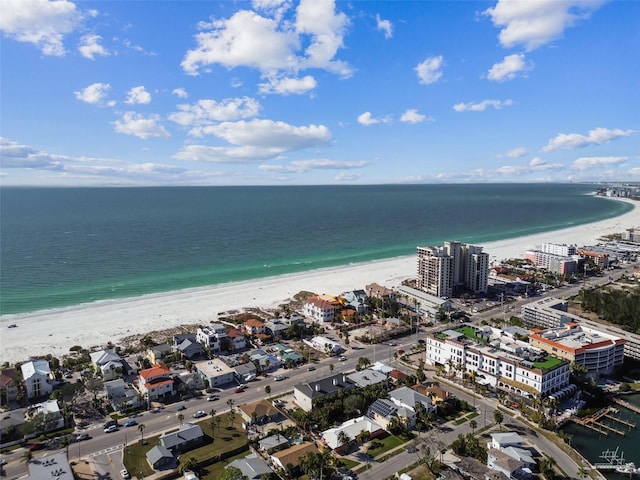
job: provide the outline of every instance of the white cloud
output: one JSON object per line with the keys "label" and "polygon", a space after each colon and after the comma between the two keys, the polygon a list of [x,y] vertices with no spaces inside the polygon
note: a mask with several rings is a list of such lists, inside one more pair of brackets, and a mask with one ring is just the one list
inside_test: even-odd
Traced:
{"label": "white cloud", "polygon": [[74,31],[79,24],[82,18],[74,3],[64,0],[49,1],[45,0],[2,0],[2,15],[0,15],[0,28],[8,37],[21,42],[31,43],[38,47],[44,55],[61,56],[66,54],[63,42],[64,36]]}
{"label": "white cloud", "polygon": [[529,166],[533,167],[537,167],[542,166],[546,164],[546,161],[538,157],[535,157],[529,161]]}
{"label": "white cloud", "polygon": [[363,125],[368,126],[380,123],[390,123],[392,119],[388,116],[378,118],[374,118],[371,113],[367,111],[358,116],[357,121]]}
{"label": "white cloud", "polygon": [[471,111],[485,111],[489,107],[496,109],[500,109],[506,106],[511,106],[513,102],[509,99],[505,100],[492,100],[488,99],[478,103],[460,103],[453,106],[453,109],[458,112]]}
{"label": "white cloud", "polygon": [[259,168],[265,171],[281,173],[303,173],[312,170],[347,170],[363,168],[369,164],[365,161],[348,162],[325,159],[315,159],[313,160],[292,161],[287,165],[260,165]]}
{"label": "white cloud", "polygon": [[512,175],[521,173],[525,172],[527,167],[506,165],[507,166],[502,166],[496,169],[496,172],[501,175]]}
{"label": "white cloud", "polygon": [[260,93],[268,93],[266,94],[274,93],[282,95],[297,94],[303,94],[316,88],[317,83],[314,77],[308,75],[302,78],[286,78],[270,79],[265,83],[258,84]]}
{"label": "white cloud", "polygon": [[103,39],[98,35],[86,35],[81,38],[80,43],[78,49],[83,57],[93,60],[96,55],[103,56],[107,56],[111,54],[101,45],[98,43]]}
{"label": "white cloud", "polygon": [[160,118],[158,115],[151,115],[146,117],[137,113],[128,111],[124,113],[122,119],[113,122],[116,132],[135,136],[142,139],[157,138],[166,138],[170,136],[163,126],[159,124]]}
{"label": "white cloud", "polygon": [[417,109],[409,109],[404,112],[400,118],[400,122],[410,123],[414,124],[424,122],[428,118],[424,115],[418,113]]}
{"label": "white cloud", "polygon": [[630,169],[627,173],[632,176],[640,176],[640,167],[637,167]]}
{"label": "white cloud", "polygon": [[280,152],[291,151],[327,144],[331,138],[331,134],[328,128],[322,125],[295,126],[282,122],[277,122],[270,120],[253,120],[251,121],[227,122],[202,128],[203,133],[211,134],[223,139],[234,145],[249,146],[260,148],[274,149]]}
{"label": "white cloud", "polygon": [[427,57],[423,62],[419,63],[415,69],[419,79],[419,83],[424,84],[431,84],[437,82],[441,78],[443,74],[441,69],[444,65],[443,55],[438,56]]}
{"label": "white cloud", "polygon": [[335,0],[302,0],[296,9],[294,21],[281,19],[283,12],[291,6],[289,2],[262,1],[254,2],[254,6],[275,14],[274,18],[268,18],[253,11],[240,10],[228,19],[216,19],[209,23],[201,23],[201,33],[196,35],[196,47],[186,53],[181,65],[185,72],[192,75],[198,74],[201,68],[215,63],[230,68],[241,66],[256,68],[269,77],[278,78],[308,68],[319,68],[334,72],[344,77],[351,75],[351,68],[344,62],[334,59],[337,52],[343,45],[343,39],[348,23],[347,17],[342,13],[335,13]]}
{"label": "white cloud", "polygon": [[[90,104],[101,105],[106,97],[108,92],[111,88],[109,84],[103,83],[95,83],[90,85],[79,91],[74,92],[76,98],[79,100]],[[108,102],[108,106],[113,106],[114,102]]]}
{"label": "white cloud", "polygon": [[596,144],[597,145],[604,143],[623,137],[631,136],[637,134],[637,131],[632,130],[610,129],[599,127],[589,131],[587,135],[575,134],[566,134],[562,133],[551,139],[548,143],[542,150],[548,152],[559,149],[574,149]]}
{"label": "white cloud", "polygon": [[388,20],[381,18],[379,14],[376,14],[377,29],[383,32],[386,39],[392,38],[393,34],[393,24]]}
{"label": "white cloud", "polygon": [[178,97],[183,99],[188,98],[188,94],[186,90],[183,88],[177,88],[172,91],[172,94],[177,96]]}
{"label": "white cloud", "polygon": [[526,49],[530,51],[561,37],[565,29],[573,26],[579,21],[587,18],[605,2],[601,0],[534,0],[499,0],[495,7],[487,9],[484,13],[490,16],[494,25],[501,28],[499,39],[502,46],[508,49],[517,45],[524,45]]}
{"label": "white cloud", "polygon": [[[223,121],[230,121],[254,117],[258,115],[260,108],[259,102],[252,98],[246,97],[240,98],[231,98],[225,99],[220,102],[210,99],[202,99],[193,104],[182,104],[177,106],[179,111],[169,115],[169,119],[176,123],[185,126],[200,127]],[[198,128],[191,131],[191,135],[202,135],[202,133]]]}
{"label": "white cloud", "polygon": [[625,156],[618,157],[612,156],[606,157],[581,157],[577,159],[573,162],[573,168],[580,170],[585,170],[602,166],[611,165],[616,165],[627,162],[629,158]]}
{"label": "white cloud", "polygon": [[276,157],[280,154],[282,150],[277,148],[258,148],[250,146],[234,147],[214,147],[203,145],[186,145],[173,157],[177,159],[188,161],[199,161],[213,163],[225,163],[240,164],[251,163],[261,160],[265,160]]}
{"label": "white cloud", "polygon": [[526,148],[522,147],[517,147],[505,152],[507,153],[497,155],[498,158],[504,158],[502,157],[513,158],[519,158],[527,154],[527,152]]}
{"label": "white cloud", "polygon": [[149,104],[151,101],[151,95],[146,91],[144,86],[138,86],[133,88],[127,93],[127,97],[125,103],[130,105],[137,104]]}
{"label": "white cloud", "polygon": [[500,82],[511,80],[517,77],[519,73],[525,73],[529,71],[533,68],[533,64],[525,62],[525,58],[524,54],[512,54],[504,57],[503,61],[500,63],[494,64],[489,71],[487,76],[489,80]]}

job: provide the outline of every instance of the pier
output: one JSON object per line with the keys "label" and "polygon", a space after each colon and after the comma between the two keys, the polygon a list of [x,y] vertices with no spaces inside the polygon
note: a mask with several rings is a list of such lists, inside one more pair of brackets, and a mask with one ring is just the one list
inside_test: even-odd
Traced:
{"label": "pier", "polygon": [[640,413],[640,407],[637,406],[628,402],[617,397],[613,397],[613,402],[626,408],[636,413]]}
{"label": "pier", "polygon": [[619,446],[614,450],[610,450],[608,449],[603,451],[599,458],[606,460],[606,462],[595,463],[593,468],[600,470],[609,470],[616,471],[620,473],[636,474],[640,474],[640,469],[636,468],[634,462],[626,462],[624,458],[624,452],[622,452],[618,455]]}
{"label": "pier", "polygon": [[620,418],[614,415],[618,411],[611,407],[605,407],[594,414],[583,419],[574,419],[577,423],[606,436],[611,432],[622,436],[626,435],[625,431],[615,427],[606,424],[601,421],[602,419],[606,418],[621,425],[623,425],[631,429],[635,428],[636,424]]}

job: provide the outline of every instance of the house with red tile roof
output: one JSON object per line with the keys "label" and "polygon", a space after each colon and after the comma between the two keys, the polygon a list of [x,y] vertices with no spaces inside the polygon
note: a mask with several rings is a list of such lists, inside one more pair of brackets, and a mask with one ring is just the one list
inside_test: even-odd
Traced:
{"label": "house with red tile roof", "polygon": [[243,323],[242,327],[243,327],[244,331],[251,335],[261,334],[266,333],[266,327],[263,321],[256,318],[251,318]]}
{"label": "house with red tile roof", "polygon": [[331,322],[336,316],[341,309],[341,305],[337,298],[326,296],[320,296],[314,295],[306,300],[303,306],[303,311],[305,315],[319,322]]}
{"label": "house with red tile roof", "polygon": [[162,363],[156,363],[151,368],[142,370],[139,373],[137,385],[139,392],[143,395],[148,395],[148,399],[151,401],[166,397],[174,394],[174,383],[173,376],[169,368]]}

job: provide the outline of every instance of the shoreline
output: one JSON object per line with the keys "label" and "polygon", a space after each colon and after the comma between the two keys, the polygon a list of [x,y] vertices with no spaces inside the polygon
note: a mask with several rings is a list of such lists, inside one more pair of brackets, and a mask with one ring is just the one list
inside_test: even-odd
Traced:
{"label": "shoreline", "polygon": [[[310,291],[317,294],[336,294],[355,289],[363,289],[367,284],[376,283],[394,288],[404,280],[415,276],[416,262],[415,255],[407,256],[263,278],[119,299],[104,300],[72,306],[26,313],[3,315],[0,319],[0,328],[2,328],[0,362],[18,362],[27,360],[31,356],[53,355],[58,357],[69,353],[69,348],[76,345],[88,348],[103,346],[110,340],[117,344],[123,337],[190,324],[206,324],[217,319],[217,313],[246,308],[273,308],[287,301],[301,291]],[[640,226],[640,203],[632,200],[611,198],[611,200],[630,202],[635,208],[625,214],[608,219],[548,232],[478,244],[489,254],[492,261],[523,257],[525,251],[546,242],[586,245],[595,243],[597,238]],[[18,324],[17,328],[6,329],[12,323]]]}

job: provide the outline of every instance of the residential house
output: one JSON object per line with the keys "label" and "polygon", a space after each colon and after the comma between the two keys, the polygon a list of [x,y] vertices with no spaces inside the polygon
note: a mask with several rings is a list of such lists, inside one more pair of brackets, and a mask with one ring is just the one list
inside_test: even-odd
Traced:
{"label": "residential house", "polygon": [[35,418],[42,418],[42,425],[46,427],[46,431],[51,431],[63,428],[65,424],[64,418],[56,400],[49,400],[31,406],[26,410],[25,417],[29,420]]}
{"label": "residential house", "polygon": [[205,357],[205,352],[203,347],[196,339],[196,334],[179,334],[174,336],[173,349],[181,354],[183,358],[193,359]]}
{"label": "residential house", "polygon": [[411,387],[418,392],[422,394],[431,398],[432,402],[436,406],[448,400],[451,396],[450,392],[439,386],[435,381],[431,383],[426,385],[418,384]]}
{"label": "residential house", "polygon": [[338,394],[341,391],[348,391],[357,385],[343,373],[337,373],[314,381],[298,384],[294,386],[294,399],[296,404],[305,411],[311,411],[315,402],[321,398]]}
{"label": "residential house", "polygon": [[258,447],[260,451],[270,454],[283,449],[289,447],[290,444],[288,439],[279,433],[274,435],[269,436],[258,441]]}
{"label": "residential house", "polygon": [[352,442],[363,432],[368,432],[368,439],[373,438],[385,432],[383,427],[368,416],[362,416],[357,418],[348,420],[336,427],[323,431],[321,435],[323,443],[332,449],[342,453],[345,446],[341,443],[342,431]]}
{"label": "residential house", "polygon": [[160,444],[175,454],[178,452],[185,452],[201,444],[205,437],[199,424],[185,423],[180,426],[179,430],[164,434],[160,436]]}
{"label": "residential house", "polygon": [[353,310],[359,314],[363,314],[367,313],[368,309],[368,298],[367,293],[363,290],[354,290],[349,292],[343,293],[340,297],[344,299],[346,306],[350,306]]}
{"label": "residential house", "polygon": [[18,372],[15,368],[8,368],[0,371],[0,404],[5,405],[16,400],[19,392],[19,386],[20,384]]}
{"label": "residential house", "polygon": [[146,356],[149,360],[152,365],[158,363],[162,361],[169,355],[173,352],[172,348],[169,344],[165,344],[155,345],[148,348],[146,352]]}
{"label": "residential house", "polygon": [[319,296],[315,295],[308,298],[303,305],[303,311],[306,316],[309,317],[318,322],[332,322],[341,307],[339,300],[334,297],[328,296]]}
{"label": "residential house", "polygon": [[367,296],[371,298],[388,299],[395,300],[397,294],[391,289],[381,286],[377,283],[373,283],[366,286],[365,289]]}
{"label": "residential house", "polygon": [[407,425],[415,421],[415,412],[407,407],[397,405],[389,399],[377,399],[368,407],[367,416],[372,419],[382,427],[383,429],[388,430],[393,422]]}
{"label": "residential house", "polygon": [[407,377],[408,375],[401,371],[396,369],[393,369],[389,374],[389,379],[395,383],[399,383]]}
{"label": "residential house", "polygon": [[143,400],[141,399],[138,391],[133,388],[121,378],[104,383],[104,390],[105,396],[109,399],[114,410],[119,411],[124,411],[136,408],[142,405]]}
{"label": "residential house", "polygon": [[233,467],[239,469],[243,476],[243,479],[254,480],[260,480],[266,476],[272,475],[273,471],[259,456],[260,455],[252,454],[243,458],[232,461],[226,468]]}
{"label": "residential house", "polygon": [[304,356],[287,346],[286,346],[279,343],[274,346],[278,349],[277,359],[278,358],[282,364],[289,366],[298,365],[302,364],[305,360]]}
{"label": "residential house", "polygon": [[148,451],[146,455],[147,461],[153,470],[158,470],[171,469],[175,468],[176,464],[176,460],[174,456],[169,449],[162,445],[156,445]]}
{"label": "residential house", "polygon": [[139,372],[137,384],[140,394],[147,397],[148,401],[152,401],[167,397],[174,394],[174,382],[171,371],[163,363],[158,363],[148,369],[144,369]]}
{"label": "residential house", "polygon": [[252,362],[257,363],[261,371],[266,372],[276,369],[280,368],[281,363],[277,356],[271,354],[260,348],[256,349],[249,353],[249,357]]}
{"label": "residential house", "polygon": [[221,349],[221,339],[228,337],[222,325],[218,325],[223,329],[216,329],[214,325],[210,327],[201,327],[196,330],[196,341],[202,345],[205,350],[209,350],[211,352],[219,352]]}
{"label": "residential house", "polygon": [[499,451],[522,463],[527,468],[532,467],[536,462],[529,450],[522,448],[524,440],[520,435],[515,432],[501,432],[491,434],[492,441],[487,444],[489,452],[490,450]]}
{"label": "residential house", "polygon": [[257,369],[255,365],[252,361],[242,364],[240,364],[234,367],[233,368],[237,377],[241,382],[245,382],[251,378],[255,378],[257,374]]}
{"label": "residential house", "polygon": [[274,321],[269,321],[265,323],[265,329],[266,333],[270,335],[275,339],[279,339],[283,337],[285,333],[289,326],[285,324],[278,320],[272,320]]}
{"label": "residential house", "polygon": [[91,363],[100,374],[105,381],[113,380],[121,375],[123,369],[121,356],[116,353],[114,349],[107,349],[94,352],[90,354]]}
{"label": "residential house", "polygon": [[229,339],[230,345],[230,349],[233,351],[237,351],[242,350],[246,348],[246,339],[244,333],[238,329],[232,327],[227,333]]}
{"label": "residential house", "polygon": [[277,468],[282,470],[286,470],[288,465],[292,466],[294,470],[299,466],[300,459],[306,452],[317,453],[321,453],[314,443],[310,442],[303,442],[272,454],[271,457],[272,464]]}
{"label": "residential house", "polygon": [[240,414],[245,422],[250,425],[256,424],[259,425],[263,425],[267,423],[277,422],[285,419],[283,413],[277,408],[265,399],[261,399],[253,402],[243,404],[238,407]]}
{"label": "residential house", "polygon": [[222,385],[234,382],[235,378],[235,371],[218,358],[215,359],[202,361],[194,363],[197,373],[203,380],[208,382],[210,387]]}
{"label": "residential house", "polygon": [[5,437],[3,436],[8,435],[8,433],[17,429],[25,423],[25,409],[17,409],[13,410],[8,410],[4,412],[0,416],[0,436]]}
{"label": "residential house", "polygon": [[487,467],[490,469],[503,475],[508,479],[516,479],[525,478],[531,475],[531,471],[525,467],[523,463],[513,458],[505,453],[498,450],[490,449],[487,453]]}
{"label": "residential house", "polygon": [[32,360],[20,365],[28,399],[32,399],[49,395],[53,390],[53,378],[48,361],[46,360]]}
{"label": "residential house", "polygon": [[252,318],[247,320],[243,323],[242,327],[245,332],[250,335],[265,334],[266,332],[266,328],[265,323],[261,320],[256,318]]}
{"label": "residential house", "polygon": [[425,411],[430,412],[435,411],[435,407],[432,402],[430,397],[423,395],[412,389],[407,387],[401,387],[395,390],[394,390],[389,393],[389,400],[399,407],[408,409],[405,413],[403,420],[408,427],[412,427],[415,423],[416,418],[417,404],[420,403],[424,407]]}
{"label": "residential house", "polygon": [[387,380],[387,376],[375,370],[371,369],[364,369],[366,370],[357,371],[346,376],[359,387],[364,387],[384,382]]}

